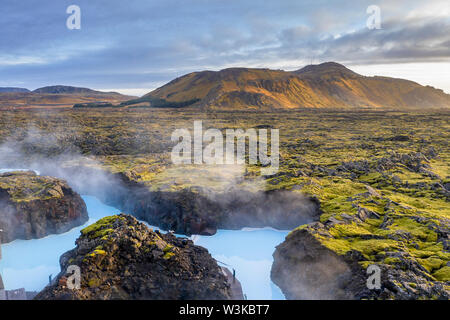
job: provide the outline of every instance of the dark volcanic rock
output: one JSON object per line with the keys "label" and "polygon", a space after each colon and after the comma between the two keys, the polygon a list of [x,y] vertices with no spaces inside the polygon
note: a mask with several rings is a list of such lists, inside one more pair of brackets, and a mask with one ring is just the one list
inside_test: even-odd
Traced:
{"label": "dark volcanic rock", "polygon": [[367,282],[369,276],[361,264],[365,259],[362,253],[356,250],[350,250],[344,255],[339,255],[319,241],[320,237],[330,237],[323,223],[314,223],[306,227],[295,230],[287,237],[285,241],[276,248],[271,274],[272,280],[281,288],[287,299],[397,299],[406,300],[429,299],[449,299],[450,295],[447,284],[430,277],[420,265],[408,257],[407,253],[401,252],[390,252],[391,258],[398,259],[398,265],[390,265],[382,263],[375,263],[380,269],[380,289],[368,289]]}
{"label": "dark volcanic rock", "polygon": [[[187,187],[176,191],[158,190],[150,190],[148,186],[141,182],[129,172],[111,173],[101,169],[91,168],[81,165],[65,167],[66,176],[75,181],[83,181],[83,185],[75,185],[84,194],[89,194],[97,197],[103,202],[150,224],[159,227],[164,230],[172,230],[178,234],[193,235],[191,234],[210,235],[215,234],[217,229],[240,229],[246,227],[271,227],[283,230],[290,230],[309,222],[316,221],[320,214],[320,205],[314,197],[305,196],[299,192],[294,192],[285,190],[259,191],[255,192],[238,188],[231,188],[218,192],[198,187]],[[99,177],[92,182],[91,176]]]}
{"label": "dark volcanic rock", "polygon": [[17,239],[30,239],[41,238],[51,234],[56,234],[63,233],[77,226],[84,224],[88,219],[88,215],[85,203],[79,195],[70,188],[64,180],[37,175],[33,172],[11,172],[0,174],[0,229],[4,230],[0,234],[2,243],[6,243]]}
{"label": "dark volcanic rock", "polygon": [[312,236],[304,230],[301,230],[289,235],[286,240],[277,247],[274,255],[274,261],[271,272],[271,278],[282,290],[287,299],[354,299],[354,294],[346,289],[353,282],[351,270],[347,264],[341,260],[339,256],[324,247]]}
{"label": "dark volcanic rock", "polygon": [[[62,272],[58,276],[54,284],[44,289],[35,299],[111,300],[126,299],[230,299],[232,293],[224,273],[205,248],[195,246],[191,240],[178,238],[171,234],[163,234],[153,231],[131,216],[123,214],[104,218],[96,223],[82,230],[82,234],[76,241],[76,248],[64,254],[60,260]],[[77,290],[72,290],[67,287],[67,281],[65,275],[69,265],[75,265],[81,268],[81,288]]]}
{"label": "dark volcanic rock", "polygon": [[218,228],[229,229],[240,229],[244,227],[271,227],[285,230],[292,229],[298,226],[318,219],[320,212],[320,207],[316,199],[297,193],[282,190],[266,192],[253,192],[237,189],[219,193],[210,192],[199,188],[188,188],[177,191],[149,191],[147,187],[132,180],[124,174],[116,174],[116,181],[120,181],[118,187],[101,197],[103,201],[152,224],[167,230],[172,230],[180,234],[190,235],[195,234],[210,235],[214,234]]}

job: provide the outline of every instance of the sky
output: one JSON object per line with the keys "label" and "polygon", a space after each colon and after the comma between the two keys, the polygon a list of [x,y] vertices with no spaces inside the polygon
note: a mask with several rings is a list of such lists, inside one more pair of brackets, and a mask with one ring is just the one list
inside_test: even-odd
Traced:
{"label": "sky", "polygon": [[[360,0],[356,1],[290,0],[126,0],[0,0],[0,86],[26,87],[30,89],[57,84],[79,86],[134,95],[143,95],[177,77],[193,71],[216,70],[231,67],[250,67],[295,70],[309,64],[336,61],[363,75],[379,75],[410,79],[424,85],[431,85],[450,93],[450,0],[444,0]],[[80,29],[68,29],[66,23],[70,15],[66,12],[69,5],[77,5],[81,10]],[[373,11],[367,12],[368,6],[378,6],[380,15],[380,28],[368,28],[367,22],[373,15]]]}

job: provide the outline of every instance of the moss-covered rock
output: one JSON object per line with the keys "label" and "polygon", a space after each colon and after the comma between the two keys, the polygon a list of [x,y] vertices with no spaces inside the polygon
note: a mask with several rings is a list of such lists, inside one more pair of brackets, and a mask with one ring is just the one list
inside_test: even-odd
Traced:
{"label": "moss-covered rock", "polygon": [[[226,278],[217,263],[211,256],[206,249],[194,245],[192,241],[175,237],[174,235],[155,232],[129,215],[121,215],[106,217],[81,231],[81,235],[76,242],[76,248],[64,254],[60,259],[62,272],[58,275],[54,284],[45,288],[35,299],[111,300],[120,299],[230,299],[232,293]],[[68,289],[66,271],[70,265],[75,265],[81,268],[81,288],[77,290]]]}
{"label": "moss-covered rock", "polygon": [[0,174],[0,229],[4,229],[0,235],[3,243],[9,242],[18,239],[28,239],[41,238],[51,234],[57,234],[65,232],[73,228],[84,224],[88,219],[88,215],[85,203],[79,195],[69,187],[65,181],[55,178],[37,175],[33,172],[9,172]]}

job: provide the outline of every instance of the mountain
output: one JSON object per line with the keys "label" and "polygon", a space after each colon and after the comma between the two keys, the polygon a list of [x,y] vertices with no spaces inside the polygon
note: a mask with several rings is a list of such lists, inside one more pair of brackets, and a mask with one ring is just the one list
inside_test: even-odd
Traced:
{"label": "mountain", "polygon": [[93,104],[97,105],[115,104],[119,104],[125,101],[135,98],[135,97],[123,95],[115,92],[103,92],[94,90],[87,88],[83,88],[68,86],[57,85],[55,86],[50,86],[37,89],[31,92],[26,89],[23,91],[0,91],[0,108],[41,108],[64,107],[72,107],[76,104]]}
{"label": "mountain", "polygon": [[446,94],[441,90],[428,86],[423,86],[415,82],[401,79],[375,76],[367,77],[356,73],[342,65],[334,62],[328,62],[317,65],[310,65],[298,70],[290,72],[281,70],[238,68],[231,68],[218,71],[207,71],[191,73],[178,78],[144,96],[136,101],[140,103],[147,101],[151,106],[153,101],[157,101],[157,105],[170,106],[170,105],[183,106],[191,104],[195,107],[214,109],[282,109],[307,108],[396,108],[400,109],[421,108],[450,108],[450,95]]}
{"label": "mountain", "polygon": [[[105,94],[105,92],[102,92],[94,90],[87,88],[68,86],[60,85],[56,85],[54,86],[50,86],[39,88],[33,91],[34,93],[55,94]],[[109,92],[109,94],[119,94],[114,92],[113,92]]]}
{"label": "mountain", "polygon": [[30,92],[29,90],[25,88],[11,87],[0,87],[0,93],[5,93],[26,92]]}
{"label": "mountain", "polygon": [[303,77],[321,77],[325,76],[330,75],[345,77],[356,77],[360,76],[360,75],[340,64],[335,62],[328,62],[317,65],[309,65],[301,69],[292,72],[292,73],[300,75]]}

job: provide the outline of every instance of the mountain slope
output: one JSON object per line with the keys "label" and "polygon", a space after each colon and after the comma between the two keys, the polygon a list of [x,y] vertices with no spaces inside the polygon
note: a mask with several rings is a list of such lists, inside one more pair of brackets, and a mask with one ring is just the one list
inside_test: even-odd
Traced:
{"label": "mountain slope", "polygon": [[191,73],[176,79],[144,96],[143,99],[161,99],[168,102],[178,103],[191,100],[199,100],[194,106],[223,109],[257,109],[286,108],[290,109],[303,107],[312,108],[440,108],[450,108],[450,95],[446,94],[441,90],[428,86],[424,87],[412,81],[383,77],[367,77],[360,75],[337,63],[329,62],[318,65],[311,65],[297,71],[289,72],[280,70],[235,68],[225,69],[217,72],[207,71]]}

